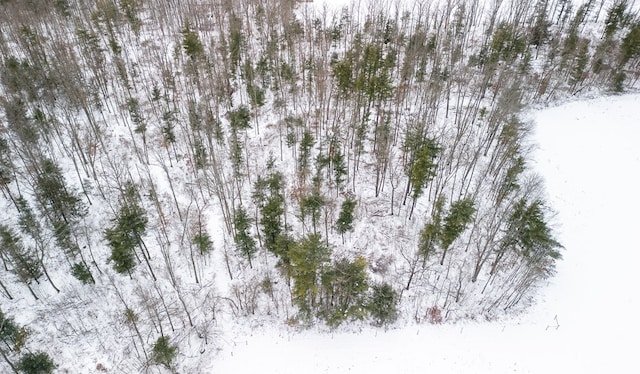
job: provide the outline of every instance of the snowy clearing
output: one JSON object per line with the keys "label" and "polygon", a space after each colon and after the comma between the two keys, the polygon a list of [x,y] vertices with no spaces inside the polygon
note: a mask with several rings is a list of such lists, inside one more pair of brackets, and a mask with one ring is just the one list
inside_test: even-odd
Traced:
{"label": "snowy clearing", "polygon": [[539,146],[535,168],[545,179],[550,204],[557,213],[558,237],[565,247],[557,274],[546,288],[539,290],[538,303],[526,315],[506,321],[480,324],[466,323],[439,326],[427,325],[410,325],[387,331],[366,328],[358,333],[317,334],[314,330],[297,333],[266,328],[254,332],[251,336],[228,338],[217,362],[212,365],[213,371],[221,373],[245,372],[276,373],[410,373],[425,372],[464,373],[542,373],[546,372],[601,373],[627,373],[637,366],[633,344],[640,332],[640,325],[635,314],[640,304],[633,271],[640,257],[636,247],[634,214],[640,210],[640,183],[637,172],[640,168],[640,150],[637,146],[640,95],[636,94],[571,103],[533,113],[532,118],[536,123],[535,140]]}

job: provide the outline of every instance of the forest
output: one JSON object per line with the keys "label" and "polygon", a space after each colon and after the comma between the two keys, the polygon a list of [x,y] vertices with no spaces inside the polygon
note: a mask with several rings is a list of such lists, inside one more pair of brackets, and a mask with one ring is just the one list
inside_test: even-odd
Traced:
{"label": "forest", "polygon": [[325,332],[367,324],[391,329],[395,323],[450,323],[460,320],[489,320],[524,311],[553,270],[564,249],[554,236],[553,208],[546,204],[543,180],[532,171],[529,109],[578,98],[637,90],[640,73],[640,16],[628,0],[354,1],[339,10],[297,0],[0,0],[0,289],[0,370],[18,373],[79,372],[208,372],[214,367],[218,343],[234,325],[255,326],[274,324],[293,330],[315,327]]}

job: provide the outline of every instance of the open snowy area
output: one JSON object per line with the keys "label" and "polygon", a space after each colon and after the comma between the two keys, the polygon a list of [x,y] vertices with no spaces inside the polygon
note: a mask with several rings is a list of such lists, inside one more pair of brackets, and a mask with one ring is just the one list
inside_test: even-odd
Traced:
{"label": "open snowy area", "polygon": [[217,363],[212,363],[212,372],[225,373],[417,373],[421,372],[456,373],[635,373],[638,367],[636,353],[640,324],[637,317],[640,301],[636,269],[640,256],[637,249],[637,213],[640,209],[640,177],[640,148],[636,145],[640,139],[640,95],[633,94],[575,102],[533,112],[531,119],[535,121],[536,169],[544,178],[550,204],[557,213],[556,222],[559,239],[565,248],[555,276],[548,286],[539,290],[536,305],[524,315],[505,321],[486,323],[465,323],[438,325],[409,325],[388,330],[371,329],[350,333],[319,334],[312,330],[299,333],[258,328],[250,337],[229,337]]}

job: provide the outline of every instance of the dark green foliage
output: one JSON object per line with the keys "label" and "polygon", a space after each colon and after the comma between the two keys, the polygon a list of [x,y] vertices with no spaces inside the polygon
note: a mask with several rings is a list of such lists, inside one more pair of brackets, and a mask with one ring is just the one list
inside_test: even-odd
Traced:
{"label": "dark green foliage", "polygon": [[176,142],[176,138],[174,129],[174,125],[171,123],[169,123],[162,127],[162,132],[164,140],[167,144],[172,144]]}
{"label": "dark green foliage", "polygon": [[250,99],[251,103],[253,107],[262,107],[265,103],[265,90],[257,85],[251,84],[247,84],[247,93]]}
{"label": "dark green foliage", "polygon": [[9,146],[7,140],[1,137],[0,138],[0,187],[7,186],[14,178],[12,170],[13,168],[13,164],[11,158],[11,154]]}
{"label": "dark green foliage", "polygon": [[640,57],[640,22],[636,22],[631,28],[627,34],[623,37],[622,42],[620,48],[621,49],[620,64],[621,66],[625,64],[632,59]]}
{"label": "dark green foliage", "polygon": [[39,279],[43,274],[38,257],[29,249],[24,247],[19,236],[11,229],[4,225],[0,225],[0,253],[9,258],[13,265],[12,271],[19,277],[22,282],[28,284]]}
{"label": "dark green foliage", "polygon": [[334,327],[351,318],[358,319],[364,318],[366,314],[365,299],[364,294],[368,287],[368,277],[366,271],[367,262],[364,258],[359,257],[352,261],[343,258],[337,261],[330,266],[323,270],[321,278],[322,290],[322,305],[320,313],[321,317],[325,320],[328,325]]}
{"label": "dark green foliage", "polygon": [[127,101],[127,107],[132,121],[135,126],[134,132],[144,134],[146,130],[146,125],[143,117],[141,113],[138,100],[134,98],[129,98]]}
{"label": "dark green foliage", "polygon": [[510,193],[519,189],[518,178],[522,173],[525,169],[525,162],[523,157],[519,156],[514,160],[512,165],[507,169],[503,182],[498,192],[496,200],[498,204],[502,202]]}
{"label": "dark green foliage", "polygon": [[208,158],[206,148],[202,141],[197,137],[194,141],[194,161],[196,169],[200,170],[204,169],[207,164]]}
{"label": "dark green foliage", "polygon": [[287,133],[286,136],[286,143],[288,147],[292,147],[298,142],[297,135],[297,129],[302,127],[304,123],[303,122],[302,118],[298,117],[293,117],[289,116],[284,119],[286,126]]}
{"label": "dark green foliage", "polygon": [[49,355],[43,352],[36,353],[28,353],[23,356],[19,361],[16,367],[21,373],[28,374],[47,374],[52,373],[56,366],[53,360],[49,356]]}
{"label": "dark green foliage", "polygon": [[310,152],[315,140],[313,136],[309,130],[305,130],[302,138],[300,142],[299,150],[298,165],[298,173],[304,181],[309,172]]}
{"label": "dark green foliage", "polygon": [[193,237],[192,241],[196,248],[201,254],[205,254],[210,252],[213,248],[213,244],[210,237],[208,233],[204,231],[200,231]]}
{"label": "dark green foliage", "polygon": [[522,256],[532,263],[543,263],[547,265],[554,260],[561,258],[560,252],[557,250],[562,246],[551,236],[551,231],[544,218],[543,209],[543,203],[539,200],[529,203],[523,199],[516,204],[512,213],[509,219],[509,236],[511,243],[517,245]]}
{"label": "dark green foliage", "polygon": [[264,235],[264,245],[266,249],[274,253],[276,252],[276,245],[278,238],[283,233],[284,207],[285,202],[284,193],[284,178],[283,174],[273,169],[273,158],[269,159],[267,167],[269,174],[264,178],[259,176],[254,185],[254,191],[252,197],[257,206],[260,210],[261,217],[260,222],[262,226]]}
{"label": "dark green foliage", "polygon": [[72,275],[84,284],[94,284],[95,281],[88,267],[82,263],[75,263],[72,267]]}
{"label": "dark green foliage", "polygon": [[146,211],[139,205],[137,190],[133,184],[129,184],[123,194],[123,204],[117,216],[112,221],[115,225],[105,230],[104,236],[110,246],[112,251],[109,261],[113,263],[114,270],[119,273],[129,273],[136,267],[135,254],[134,252],[136,247],[142,244],[142,236],[144,234],[148,220],[146,215]]}
{"label": "dark green foliage", "polygon": [[338,219],[336,222],[336,230],[342,235],[347,232],[353,230],[353,214],[357,201],[351,198],[347,198],[342,204]]}
{"label": "dark green foliage", "polygon": [[580,83],[585,79],[586,71],[588,65],[589,59],[589,45],[590,41],[587,39],[582,39],[579,43],[577,49],[577,54],[575,58],[573,71],[572,69],[569,79],[569,84],[574,86]]}
{"label": "dark green foliage", "polygon": [[251,118],[249,109],[245,106],[240,106],[239,108],[233,111],[229,111],[228,115],[230,123],[232,129],[241,130],[245,130],[251,128],[250,123]]}
{"label": "dark green foliage", "polygon": [[346,97],[353,93],[354,90],[364,95],[369,100],[383,100],[389,98],[393,92],[392,78],[390,70],[395,66],[395,53],[384,53],[382,45],[373,43],[369,43],[362,47],[356,44],[352,49],[347,52],[342,60],[339,60],[337,55],[332,56],[331,66],[338,88],[340,94]]}
{"label": "dark green foliage", "polygon": [[169,343],[169,337],[163,336],[159,337],[153,347],[152,352],[151,358],[153,363],[165,366],[166,368],[170,369],[173,361],[177,354],[177,347]]}
{"label": "dark green foliage", "polygon": [[26,200],[21,196],[16,199],[16,205],[19,207],[18,224],[22,232],[29,235],[36,240],[40,237],[41,233],[41,226],[35,215],[33,211]]}
{"label": "dark green foliage", "polygon": [[547,19],[547,11],[546,6],[547,0],[541,0],[537,5],[537,12],[534,25],[530,30],[529,41],[530,44],[539,47],[544,44],[547,40],[549,36],[549,28],[551,23]]}
{"label": "dark green foliage", "polygon": [[71,6],[70,8],[69,0],[55,0],[54,2],[54,6],[57,12],[58,12],[65,17],[67,17],[71,15],[70,10]]}
{"label": "dark green foliage", "polygon": [[333,166],[334,174],[334,179],[336,186],[337,191],[339,191],[341,187],[344,182],[347,171],[345,163],[344,156],[338,144],[337,143],[335,152],[333,153],[331,161]]}
{"label": "dark green foliage", "polygon": [[300,202],[300,208],[303,221],[305,218],[310,216],[314,233],[316,232],[317,224],[320,217],[320,212],[321,208],[325,205],[325,200],[317,191],[313,191],[310,195],[303,197]]}
{"label": "dark green foliage", "polygon": [[139,0],[120,0],[120,7],[135,34],[138,35],[142,26],[142,22],[138,15],[141,5]]}
{"label": "dark green foliage", "polygon": [[620,93],[624,91],[624,82],[626,78],[626,75],[623,69],[619,69],[612,72],[610,86],[611,91],[618,93]]}
{"label": "dark green foliage", "polygon": [[362,59],[360,66],[359,73],[354,81],[354,88],[364,93],[371,99],[383,100],[392,96],[393,88],[389,68],[395,66],[395,57],[391,54],[384,56],[382,48],[380,45],[367,44],[364,48]]}
{"label": "dark green foliage", "polygon": [[42,98],[47,94],[43,91],[47,88],[54,82],[47,82],[41,70],[42,67],[32,64],[27,59],[19,60],[15,57],[9,55],[5,61],[4,68],[1,73],[2,82],[9,93],[18,94],[30,101]]}
{"label": "dark green foliage", "polygon": [[230,158],[232,166],[233,172],[234,177],[239,179],[242,175],[242,166],[244,158],[243,153],[243,146],[238,136],[237,131],[232,128],[231,134],[231,138],[229,142],[230,152]]}
{"label": "dark green foliage", "polygon": [[72,224],[76,222],[86,214],[85,208],[78,197],[67,186],[63,175],[60,169],[56,163],[49,159],[45,159],[41,162],[36,180],[36,196],[46,215],[50,215],[52,221],[62,221],[68,224]]}
{"label": "dark green foliage", "polygon": [[203,55],[204,51],[203,45],[199,38],[198,34],[192,30],[189,23],[187,23],[181,32],[182,32],[183,38],[182,45],[185,52],[189,57],[193,61],[194,61]]}
{"label": "dark green foliage", "polygon": [[235,70],[239,65],[241,57],[241,53],[243,45],[245,42],[242,31],[236,25],[242,21],[234,17],[234,19],[231,23],[232,29],[230,32],[229,41],[229,51],[232,70]]}
{"label": "dark green foliage", "polygon": [[135,250],[136,242],[131,240],[132,238],[125,232],[121,232],[118,227],[111,229],[107,229],[105,232],[105,238],[111,248],[111,255],[108,260],[113,263],[113,267],[115,271],[122,274],[131,272],[135,268],[136,264],[134,250]]}
{"label": "dark green foliage", "polygon": [[628,0],[618,0],[611,6],[607,13],[607,16],[604,23],[605,27],[604,32],[604,37],[608,39],[612,37],[618,30],[626,26],[630,20],[630,16],[627,12],[628,4]]}
{"label": "dark green foliage", "polygon": [[465,199],[457,201],[451,204],[448,214],[445,219],[440,239],[442,248],[447,248],[452,244],[455,239],[457,239],[464,230],[468,224],[472,221],[473,215],[475,211],[474,202],[471,198],[465,198]]}
{"label": "dark green foliage", "polygon": [[335,55],[336,60],[333,60],[332,63],[333,74],[336,80],[339,91],[342,95],[347,95],[351,92],[353,77],[353,61],[348,54],[343,60],[337,61],[337,55]]}
{"label": "dark green foliage", "polygon": [[444,204],[446,200],[444,195],[440,195],[434,205],[431,217],[431,220],[426,223],[420,234],[418,248],[418,253],[423,257],[423,261],[425,264],[427,259],[436,249],[436,244],[440,241],[440,237],[442,230],[442,215]]}
{"label": "dark green foliage", "polygon": [[424,188],[435,175],[436,164],[435,161],[440,151],[440,149],[434,140],[428,139],[415,153],[415,158],[413,163],[410,167],[409,176],[410,183],[413,188],[413,196],[415,200],[422,195]]}
{"label": "dark green foliage", "polygon": [[298,306],[304,317],[311,317],[311,312],[315,306],[320,286],[319,281],[322,270],[329,260],[331,253],[330,249],[318,234],[311,234],[302,238],[291,247],[288,255],[290,262],[290,274],[294,281],[292,293],[294,301]]}
{"label": "dark green foliage", "polygon": [[491,51],[489,58],[489,62],[493,64],[499,61],[504,61],[509,63],[513,62],[516,58],[524,53],[526,49],[526,42],[519,30],[509,23],[503,22],[498,25],[494,34],[490,45]]}
{"label": "dark green foliage", "polygon": [[0,309],[0,340],[12,348],[15,344],[20,329],[18,325],[15,323],[13,318],[6,316]]}
{"label": "dark green foliage", "polygon": [[275,242],[273,252],[279,259],[279,266],[282,266],[288,276],[290,276],[290,260],[289,255],[291,250],[296,244],[295,240],[288,232],[284,232],[278,236]]}
{"label": "dark green foliage", "polygon": [[236,208],[234,216],[234,224],[235,230],[234,241],[236,245],[236,250],[241,254],[246,257],[249,262],[250,266],[252,266],[252,258],[257,251],[257,248],[255,240],[250,234],[249,230],[253,220],[248,215],[245,209],[241,206]]}
{"label": "dark green foliage", "polygon": [[155,102],[159,101],[161,97],[161,92],[160,88],[156,85],[154,84],[151,95],[151,100]]}
{"label": "dark green foliage", "polygon": [[374,325],[379,326],[383,326],[392,323],[397,319],[398,315],[397,304],[398,306],[399,298],[397,293],[387,282],[382,284],[376,284],[371,287],[371,293],[367,305],[367,309]]}

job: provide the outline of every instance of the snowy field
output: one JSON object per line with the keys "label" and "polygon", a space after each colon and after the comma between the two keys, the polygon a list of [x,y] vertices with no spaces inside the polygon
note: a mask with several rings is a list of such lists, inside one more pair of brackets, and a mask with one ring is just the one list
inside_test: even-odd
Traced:
{"label": "snowy field", "polygon": [[223,349],[211,370],[218,373],[428,373],[637,373],[639,365],[635,355],[640,328],[637,315],[640,299],[636,272],[640,258],[637,235],[640,206],[640,94],[571,103],[533,113],[530,118],[536,122],[534,140],[538,145],[535,167],[545,180],[551,206],[558,214],[556,219],[558,238],[565,247],[564,258],[557,266],[558,273],[538,295],[538,303],[525,315],[506,321],[476,324],[472,323],[439,326],[427,325],[409,325],[389,330],[365,329],[357,333],[318,333],[314,330],[297,333],[266,328],[255,330],[249,335],[225,336]]}

